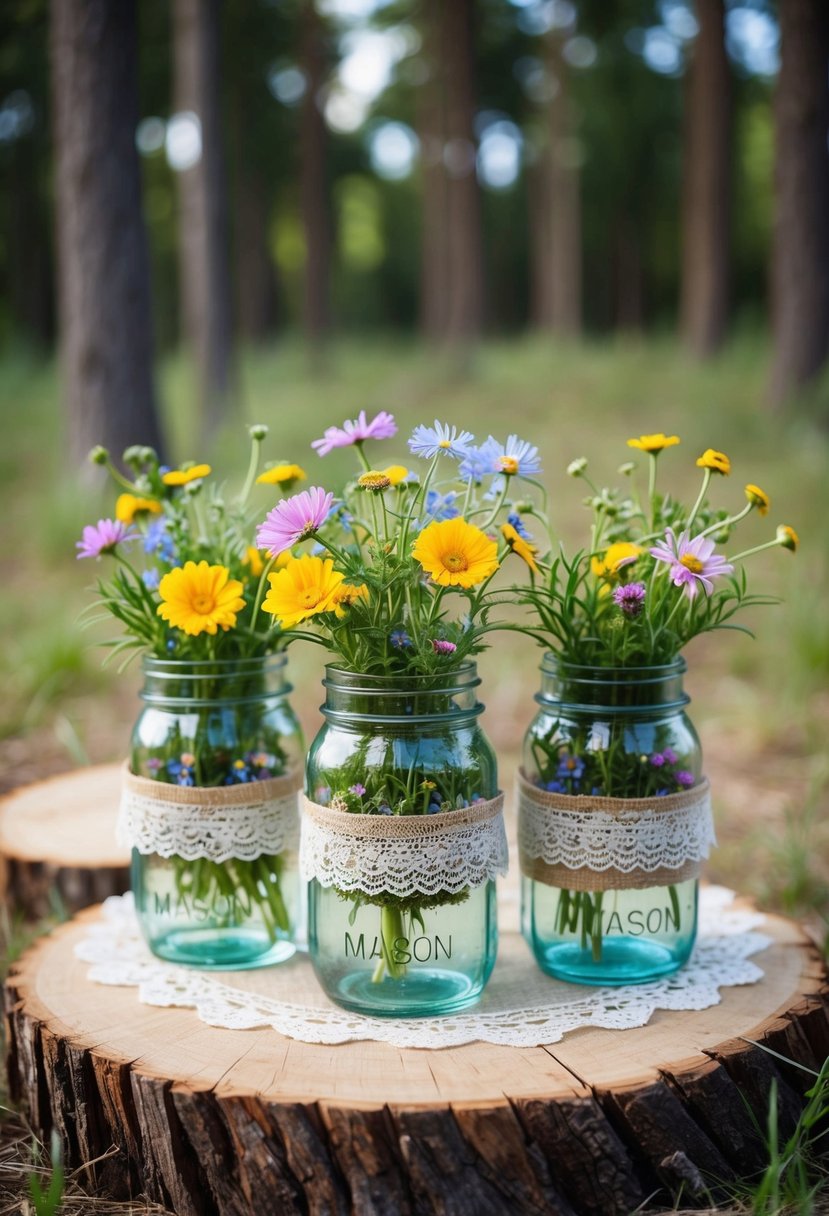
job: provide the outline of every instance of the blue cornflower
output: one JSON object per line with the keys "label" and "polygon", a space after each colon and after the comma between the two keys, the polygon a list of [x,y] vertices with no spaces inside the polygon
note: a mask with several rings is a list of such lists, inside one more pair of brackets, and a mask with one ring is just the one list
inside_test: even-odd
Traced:
{"label": "blue cornflower", "polygon": [[543,784],[542,788],[549,792],[564,793],[565,789],[561,782],[553,780]]}
{"label": "blue cornflower", "polygon": [[390,635],[390,642],[393,647],[400,650],[412,647],[412,640],[409,634],[404,630],[395,630]]}
{"label": "blue cornflower", "polygon": [[581,757],[569,754],[563,754],[560,758],[557,773],[558,778],[579,781],[583,774],[585,765]]}
{"label": "blue cornflower", "polygon": [[480,483],[484,477],[492,475],[495,470],[494,463],[498,446],[495,440],[491,438],[478,447],[469,446],[459,467],[459,475],[464,479]]}
{"label": "blue cornflower", "polygon": [[457,459],[462,459],[475,438],[470,432],[463,430],[459,432],[456,426],[450,426],[435,420],[433,428],[418,424],[408,442],[408,446],[413,453],[426,459],[433,459],[437,454],[445,453]]}
{"label": "blue cornflower", "polygon": [[147,554],[157,554],[161,560],[171,563],[175,562],[175,551],[173,541],[168,532],[168,521],[162,518],[153,521],[148,525],[144,540],[144,549]]}
{"label": "blue cornflower", "polygon": [[458,517],[461,510],[454,504],[458,496],[457,491],[450,491],[444,495],[435,490],[428,490],[424,518],[413,522],[413,530],[419,530],[433,522],[438,522]]}
{"label": "blue cornflower", "polygon": [[157,590],[160,583],[160,574],[158,570],[153,568],[143,571],[141,577],[146,588],[150,591]]}
{"label": "blue cornflower", "polygon": [[507,521],[524,540],[532,540],[532,535],[522,522],[522,516],[517,512],[512,512],[507,516]]}

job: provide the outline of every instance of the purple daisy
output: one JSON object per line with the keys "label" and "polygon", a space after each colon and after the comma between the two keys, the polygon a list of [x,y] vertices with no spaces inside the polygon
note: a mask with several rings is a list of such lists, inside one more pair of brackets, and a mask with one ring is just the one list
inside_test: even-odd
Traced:
{"label": "purple daisy", "polygon": [[97,558],[106,553],[112,553],[117,545],[131,542],[138,538],[138,533],[121,521],[114,521],[110,519],[101,519],[94,525],[89,525],[84,527],[81,540],[76,542],[77,558]]}
{"label": "purple daisy", "polygon": [[349,792],[354,795],[361,797],[366,793],[366,787],[359,782],[349,787]]}
{"label": "purple daisy", "polygon": [[695,600],[699,583],[703,586],[705,593],[710,596],[713,591],[712,579],[733,572],[733,566],[721,556],[714,553],[715,542],[701,534],[692,540],[686,530],[677,538],[671,528],[665,528],[666,543],[650,548],[649,553],[657,560],[671,564],[670,577],[676,586],[683,587],[689,600]]}
{"label": "purple daisy", "polygon": [[263,549],[272,555],[277,555],[302,540],[312,535],[320,528],[327,518],[333,502],[333,494],[319,487],[313,487],[278,503],[269,513],[257,532],[256,543],[258,548]]}
{"label": "purple daisy", "polygon": [[675,765],[678,758],[677,754],[670,746],[663,749],[662,754],[666,763],[670,765]]}
{"label": "purple daisy", "polygon": [[365,410],[361,410],[357,420],[346,420],[342,427],[331,426],[326,429],[322,438],[312,442],[311,446],[321,456],[325,456],[335,449],[353,445],[371,439],[385,439],[396,435],[397,427],[392,414],[381,410],[369,423]]}
{"label": "purple daisy", "polygon": [[644,583],[637,582],[619,586],[615,588],[612,594],[613,601],[621,610],[624,615],[630,618],[638,617],[644,609],[644,603],[646,596],[646,587]]}
{"label": "purple daisy", "polygon": [[457,648],[456,644],[448,640],[436,639],[432,639],[431,644],[435,653],[439,655],[449,655],[454,653]]}
{"label": "purple daisy", "polygon": [[692,773],[681,769],[674,774],[674,778],[678,785],[685,788],[691,788],[695,783],[695,778]]}
{"label": "purple daisy", "polygon": [[474,437],[470,432],[463,430],[459,432],[457,427],[442,423],[436,419],[433,426],[417,425],[408,443],[409,448],[414,454],[426,459],[431,459],[442,453],[460,459],[465,457]]}

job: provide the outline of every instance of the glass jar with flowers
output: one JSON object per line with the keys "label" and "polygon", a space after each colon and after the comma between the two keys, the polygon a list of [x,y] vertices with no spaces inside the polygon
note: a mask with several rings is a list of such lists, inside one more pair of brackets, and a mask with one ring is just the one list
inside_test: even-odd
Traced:
{"label": "glass jar with flowers", "polygon": [[[621,984],[644,982],[678,969],[689,957],[696,935],[698,875],[715,837],[699,739],[686,712],[682,650],[693,637],[719,629],[743,629],[732,618],[745,607],[773,601],[747,593],[743,560],[762,549],[778,546],[795,550],[798,538],[789,526],[779,526],[773,539],[725,558],[718,550],[752,510],[766,514],[770,500],[758,486],[747,484],[743,508],[732,512],[712,506],[707,498],[712,477],[731,474],[727,455],[709,448],[695,462],[702,471],[700,490],[690,510],[671,495],[656,492],[659,454],[680,443],[678,437],[655,433],[628,441],[648,459],[647,494],[638,493],[634,463],[621,466],[631,479],[629,492],[595,487],[583,459],[572,462],[567,472],[587,484],[593,519],[589,546],[569,559],[562,548],[539,564],[542,572],[522,594],[535,616],[529,628],[549,651],[543,662],[539,709],[526,735],[519,784],[519,843],[522,873],[522,925],[540,967],[555,977],[580,983]],[[532,509],[543,526],[550,530],[546,514]]]}
{"label": "glass jar with flowers", "polygon": [[512,595],[494,591],[491,580],[511,548],[506,533],[500,542],[491,531],[506,514],[510,481],[538,471],[537,450],[511,436],[504,446],[491,439],[477,448],[471,434],[440,424],[417,427],[409,442],[410,453],[426,462],[421,473],[399,464],[372,468],[365,446],[396,434],[391,414],[331,427],[314,445],[320,454],[352,446],[362,466],[338,499],[318,488],[277,504],[257,533],[259,547],[275,554],[310,539],[315,547],[269,575],[263,609],[277,618],[286,638],[305,637],[325,645],[333,658],[326,669],[324,723],[307,756],[300,867],[309,884],[309,951],[317,976],[331,998],[346,1008],[381,1016],[416,1016],[457,1011],[478,1000],[493,967],[497,944],[495,878],[506,871],[507,853],[495,755],[483,731],[474,658],[496,624],[491,613]]}
{"label": "glass jar with flowers", "polygon": [[263,555],[252,545],[254,520],[262,510],[249,502],[256,482],[285,492],[305,476],[298,466],[282,462],[259,472],[260,449],[268,428],[251,427],[251,457],[245,486],[233,500],[210,482],[211,468],[204,463],[165,469],[152,449],[136,446],[123,454],[131,479],[114,466],[101,448],[91,454],[121,487],[113,518],[84,529],[79,558],[112,558],[115,570],[109,579],[100,579],[90,621],[112,616],[124,626],[126,636],[106,644],[123,666],[140,652],[143,664],[142,710],[135,723],[124,781],[118,833],[131,847],[136,914],[152,951],[168,960],[211,968],[240,968],[281,961],[293,955],[299,905],[297,792],[300,785],[303,747],[299,725],[291,709],[279,628],[260,610],[265,587]]}

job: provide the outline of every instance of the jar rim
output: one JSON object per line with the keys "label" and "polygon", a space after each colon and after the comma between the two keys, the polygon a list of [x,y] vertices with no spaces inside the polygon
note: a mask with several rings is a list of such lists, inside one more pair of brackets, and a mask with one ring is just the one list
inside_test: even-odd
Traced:
{"label": "jar rim", "polygon": [[587,679],[588,676],[597,682],[607,679],[618,679],[640,674],[644,676],[650,676],[655,680],[683,674],[687,671],[687,663],[683,656],[679,655],[666,664],[635,664],[607,666],[599,664],[577,664],[563,659],[553,651],[549,651],[544,654],[540,667],[543,672],[553,670],[563,674],[572,675],[574,679]]}
{"label": "jar rim", "polygon": [[244,674],[268,668],[275,670],[286,666],[289,657],[283,653],[273,653],[266,655],[219,659],[193,660],[160,658],[153,655],[143,655],[142,660],[142,669],[147,674],[160,677],[169,676],[180,678],[188,674],[207,675]]}
{"label": "jar rim", "polygon": [[420,690],[431,693],[450,692],[477,686],[482,682],[477,673],[477,665],[474,660],[465,660],[454,668],[434,673],[380,675],[357,672],[335,663],[325,665],[325,677],[322,682],[325,687],[329,686],[351,692],[416,692]]}

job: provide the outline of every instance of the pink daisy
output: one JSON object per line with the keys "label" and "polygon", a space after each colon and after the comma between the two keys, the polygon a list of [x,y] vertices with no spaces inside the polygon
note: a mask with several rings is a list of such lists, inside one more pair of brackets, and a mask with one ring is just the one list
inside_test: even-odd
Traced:
{"label": "pink daisy", "polygon": [[287,550],[300,541],[314,534],[326,520],[333,504],[333,494],[318,487],[313,487],[289,498],[279,501],[259,527],[256,539],[257,547],[265,550],[272,556]]}
{"label": "pink daisy", "polygon": [[709,597],[713,591],[712,579],[733,572],[734,567],[721,556],[714,554],[715,542],[701,535],[691,540],[686,530],[677,538],[671,528],[666,528],[665,543],[651,548],[649,552],[657,560],[671,564],[670,577],[676,586],[683,587],[688,598],[693,601],[700,583]]}
{"label": "pink daisy", "polygon": [[114,521],[110,519],[100,519],[97,524],[84,527],[81,540],[76,542],[77,558],[99,558],[101,554],[113,552],[117,545],[131,542],[138,538],[138,533],[121,521]]}
{"label": "pink daisy", "polygon": [[333,426],[326,429],[323,437],[312,442],[311,446],[317,451],[320,456],[324,456],[334,449],[361,443],[369,439],[385,439],[396,435],[397,427],[392,414],[382,410],[369,422],[366,417],[366,413],[363,409],[356,420],[346,420],[341,428]]}

